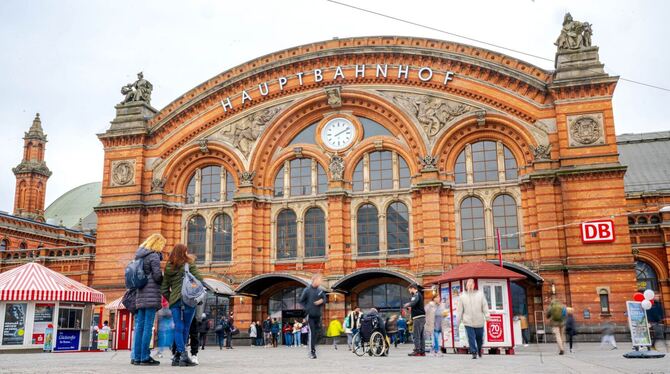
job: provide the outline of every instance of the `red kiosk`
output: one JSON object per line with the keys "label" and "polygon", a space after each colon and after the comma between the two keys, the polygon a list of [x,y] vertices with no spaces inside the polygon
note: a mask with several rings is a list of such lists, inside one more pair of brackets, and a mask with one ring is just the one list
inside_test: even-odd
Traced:
{"label": "red kiosk", "polygon": [[482,290],[489,305],[490,318],[487,322],[484,337],[484,348],[504,349],[507,354],[514,354],[514,341],[511,286],[509,282],[526,278],[525,276],[485,261],[479,261],[460,265],[429,281],[426,286],[436,286],[442,300],[446,305],[448,311],[449,331],[443,331],[443,349],[451,349],[455,352],[467,353],[467,337],[464,326],[460,324],[460,316],[456,315],[458,299],[465,286],[467,279],[473,278],[477,289]]}
{"label": "red kiosk", "polygon": [[113,325],[110,326],[112,330],[111,347],[114,350],[130,350],[132,345],[132,341],[134,325],[134,319],[132,314],[121,304],[122,297],[121,297],[104,306],[110,311],[110,321]]}

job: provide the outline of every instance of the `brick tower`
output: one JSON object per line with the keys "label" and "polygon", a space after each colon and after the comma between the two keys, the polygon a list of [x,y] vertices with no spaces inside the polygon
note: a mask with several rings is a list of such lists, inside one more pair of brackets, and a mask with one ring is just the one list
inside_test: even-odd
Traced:
{"label": "brick tower", "polygon": [[45,146],[47,138],[43,131],[39,113],[37,113],[29,130],[24,137],[24,150],[22,162],[12,169],[16,177],[16,185],[14,211],[14,215],[37,220],[43,221],[46,188],[46,184],[48,179],[52,173],[46,165],[44,158]]}

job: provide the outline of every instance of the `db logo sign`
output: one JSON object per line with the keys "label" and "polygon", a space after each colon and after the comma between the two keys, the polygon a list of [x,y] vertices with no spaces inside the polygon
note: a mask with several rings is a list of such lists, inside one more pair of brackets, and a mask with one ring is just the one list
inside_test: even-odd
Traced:
{"label": "db logo sign", "polygon": [[585,222],[581,223],[581,234],[582,242],[586,244],[589,243],[596,243],[611,242],[615,241],[614,224],[612,220],[601,220],[597,221]]}

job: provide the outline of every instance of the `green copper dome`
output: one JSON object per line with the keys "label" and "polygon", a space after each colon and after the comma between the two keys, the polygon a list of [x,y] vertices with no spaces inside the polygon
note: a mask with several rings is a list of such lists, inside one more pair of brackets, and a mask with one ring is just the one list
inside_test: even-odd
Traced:
{"label": "green copper dome", "polygon": [[[77,187],[63,194],[48,206],[45,212],[45,218],[49,224],[60,225],[69,228],[81,229],[87,231],[95,229],[97,225],[97,217],[93,209],[100,203],[100,199],[102,182],[91,182]],[[82,223],[82,227],[78,227],[81,218]]]}

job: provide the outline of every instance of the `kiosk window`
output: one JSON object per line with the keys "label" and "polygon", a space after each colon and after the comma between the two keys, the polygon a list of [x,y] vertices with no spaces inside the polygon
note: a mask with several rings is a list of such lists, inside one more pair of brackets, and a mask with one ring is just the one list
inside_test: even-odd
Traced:
{"label": "kiosk window", "polygon": [[82,309],[76,309],[62,308],[59,310],[58,327],[60,329],[81,329],[82,313]]}

